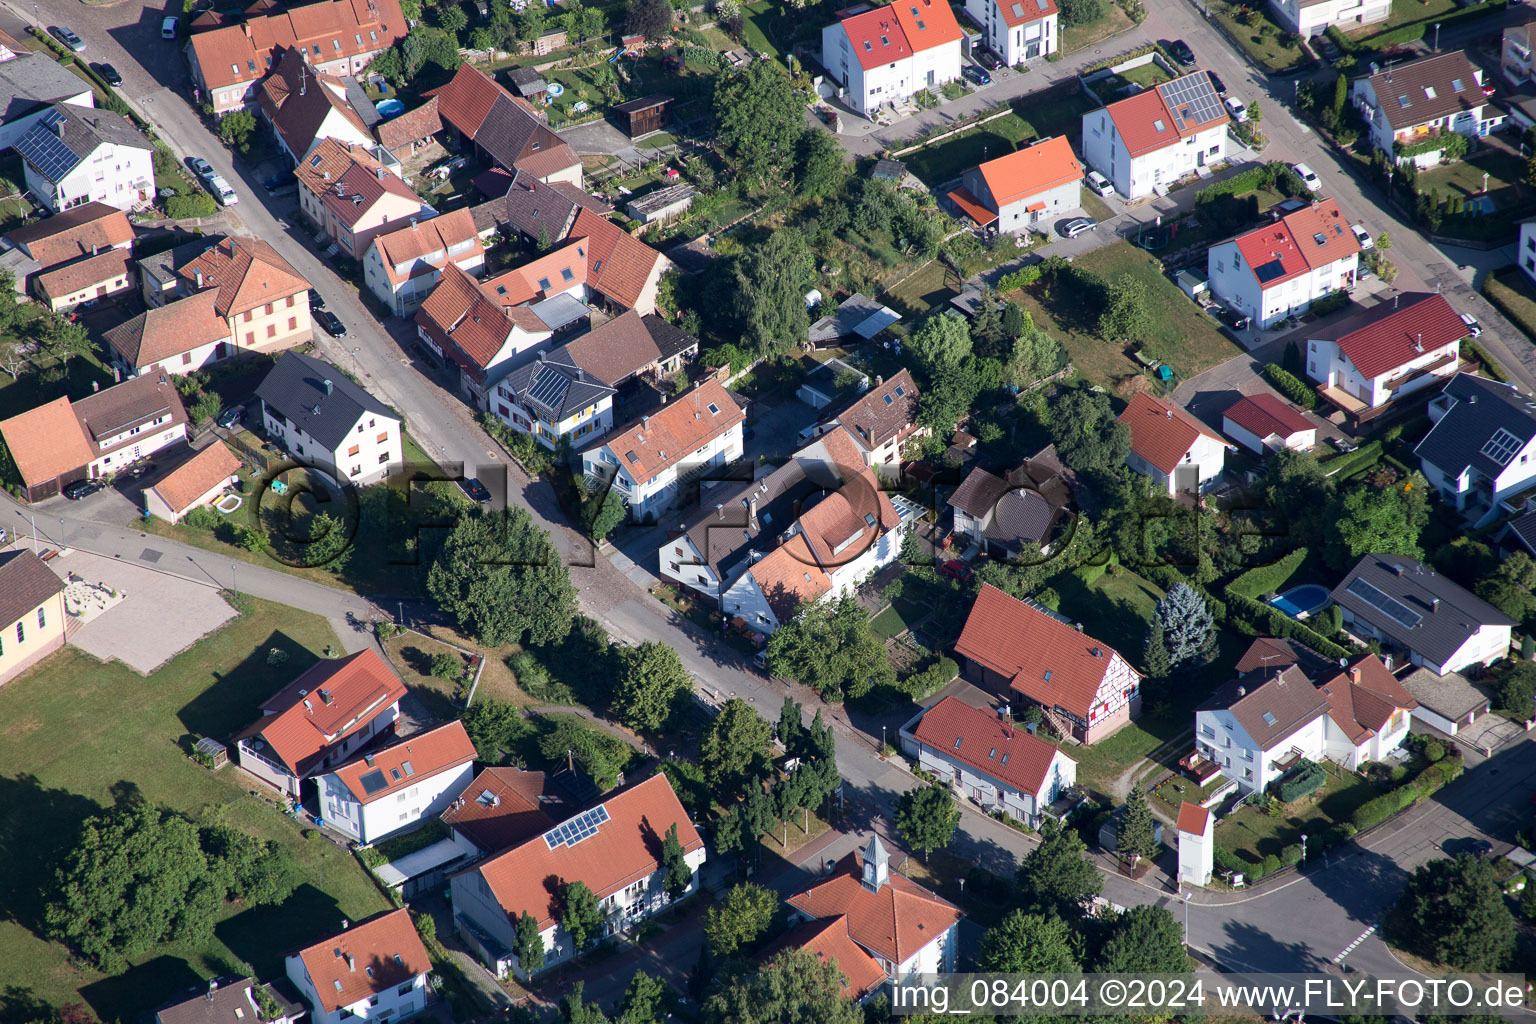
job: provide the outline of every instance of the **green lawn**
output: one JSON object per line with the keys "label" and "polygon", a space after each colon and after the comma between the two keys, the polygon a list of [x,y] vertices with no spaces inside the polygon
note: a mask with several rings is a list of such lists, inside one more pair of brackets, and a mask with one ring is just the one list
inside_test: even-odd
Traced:
{"label": "green lawn", "polygon": [[1488,300],[1502,311],[1531,341],[1536,342],[1536,291],[1522,271],[1517,268],[1509,268],[1494,274],[1489,274],[1484,280],[1483,291]]}
{"label": "green lawn", "polygon": [[874,617],[871,624],[874,633],[884,639],[890,639],[905,631],[909,627],[894,604]]}
{"label": "green lawn", "polygon": [[1105,13],[1099,18],[1080,26],[1062,26],[1060,36],[1062,53],[1069,54],[1102,42],[1134,27],[1130,19],[1115,3],[1104,3]]}
{"label": "green lawn", "polygon": [[1357,775],[1326,761],[1321,762],[1327,773],[1327,781],[1321,790],[1287,808],[1288,814],[1279,818],[1271,817],[1267,811],[1247,805],[1220,821],[1216,830],[1216,843],[1255,864],[1270,854],[1279,857],[1284,847],[1299,844],[1301,834],[1319,836],[1332,825],[1348,821],[1359,806],[1383,790]]}
{"label": "green lawn", "polygon": [[[1275,22],[1265,4],[1241,5],[1237,3],[1218,0],[1210,6],[1216,18],[1244,50],[1268,71],[1274,73],[1290,70],[1306,59],[1300,47],[1290,42],[1290,34]],[[1258,17],[1251,26],[1239,19],[1239,10],[1258,13]]]}
{"label": "green lawn", "polygon": [[765,53],[781,62],[794,43],[802,37],[809,38],[820,33],[812,21],[789,6],[769,0],[758,0],[758,2],[742,5],[743,21],[742,35],[746,46],[755,52]]}
{"label": "green lawn", "polygon": [[[1447,213],[1437,233],[1453,237],[1488,240],[1514,236],[1516,222],[1536,211],[1536,189],[1524,182],[1524,161],[1516,154],[1496,144],[1483,143],[1476,152],[1455,163],[1421,172],[1418,178],[1418,187],[1421,193],[1433,195],[1437,191],[1443,201],[1455,197],[1479,204],[1482,211],[1457,214]],[[1484,187],[1484,173],[1488,175],[1486,193]]]}
{"label": "green lawn", "polygon": [[[298,826],[268,803],[246,793],[234,766],[210,773],[184,754],[194,736],[210,735],[226,740],[256,716],[259,703],[317,658],[316,652],[338,641],[324,619],[253,599],[241,598],[248,611],[161,668],[150,681],[116,662],[104,665],[70,648],[0,690],[0,845],[7,867],[0,879],[0,953],[5,983],[23,986],[54,1005],[83,1000],[103,1020],[132,1019],[200,979],[248,963],[263,977],[282,973],[282,953],[336,929],[342,918],[358,921],[389,906],[349,855],[323,839],[304,840]],[[190,813],[217,806],[238,827],[286,845],[299,860],[305,880],[282,907],[226,910],[207,946],[173,944],[134,961],[127,971],[111,978],[74,963],[66,949],[40,937],[41,894],[84,819],[132,792]],[[274,646],[290,653],[280,671],[267,666],[265,653]]]}
{"label": "green lawn", "polygon": [[1152,333],[1139,345],[1115,346],[1097,335],[1097,309],[1086,308],[1081,297],[1063,284],[1049,291],[1038,285],[1008,294],[1008,298],[1018,301],[1034,315],[1038,323],[1070,352],[1074,365],[1085,377],[1106,385],[1144,370],[1126,353],[1139,347],[1172,366],[1180,377],[1189,377],[1242,353],[1161,271],[1156,258],[1126,242],[1118,242],[1079,257],[1075,265],[1094,271],[1110,282],[1127,273],[1144,283],[1153,317]]}
{"label": "green lawn", "polygon": [[1458,6],[1456,0],[1394,0],[1389,19],[1362,28],[1348,34],[1362,43],[1368,43],[1372,37],[1402,26],[1435,19],[1456,10]]}
{"label": "green lawn", "polygon": [[1158,84],[1171,80],[1171,76],[1153,61],[1119,73],[1119,77],[1128,82],[1138,84],[1145,88],[1150,88]]}
{"label": "green lawn", "polygon": [[1085,185],[1081,189],[1081,205],[1089,216],[1102,223],[1111,219],[1116,215],[1103,201],[1096,193]]}
{"label": "green lawn", "polygon": [[1036,138],[1036,131],[1030,123],[1016,113],[1008,113],[973,130],[949,138],[901,158],[909,170],[932,188],[958,177],[966,170],[986,160],[999,157],[1014,151],[1020,143]]}

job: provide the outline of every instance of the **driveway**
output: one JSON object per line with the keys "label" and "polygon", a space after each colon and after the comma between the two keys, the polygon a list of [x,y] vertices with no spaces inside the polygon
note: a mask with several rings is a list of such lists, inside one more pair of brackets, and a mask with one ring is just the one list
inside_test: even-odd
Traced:
{"label": "driveway", "polygon": [[[69,643],[104,661],[117,660],[146,675],[237,614],[218,594],[216,584],[203,584],[83,550],[70,549],[51,564],[57,573],[108,587],[126,596],[69,633]],[[145,561],[160,562],[168,553],[157,549],[152,537],[144,553]]]}

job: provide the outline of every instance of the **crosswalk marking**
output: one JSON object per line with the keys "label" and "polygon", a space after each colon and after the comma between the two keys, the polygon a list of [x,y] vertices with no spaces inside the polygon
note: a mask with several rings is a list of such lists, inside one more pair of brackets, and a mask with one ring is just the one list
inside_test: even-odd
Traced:
{"label": "crosswalk marking", "polygon": [[1334,964],[1338,964],[1350,953],[1368,938],[1377,928],[1378,924],[1372,924],[1338,954],[1332,961]]}

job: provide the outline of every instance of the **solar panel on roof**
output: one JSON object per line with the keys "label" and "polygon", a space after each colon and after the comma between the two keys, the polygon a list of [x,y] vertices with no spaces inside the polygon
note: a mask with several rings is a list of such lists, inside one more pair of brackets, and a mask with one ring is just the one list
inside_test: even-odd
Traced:
{"label": "solar panel on roof", "polygon": [[1347,588],[1348,592],[1365,601],[1386,615],[1408,628],[1413,628],[1423,617],[1388,595],[1364,579],[1356,578]]}
{"label": "solar panel on roof", "polygon": [[48,110],[17,144],[24,157],[34,165],[48,180],[56,182],[79,163],[82,158],[71,150],[57,134],[56,126],[67,118],[57,108]]}
{"label": "solar panel on roof", "polygon": [[544,833],[544,838],[549,849],[553,850],[560,846],[570,847],[597,833],[600,825],[609,821],[610,817],[604,805],[600,804]]}
{"label": "solar panel on roof", "polygon": [[359,780],[366,795],[372,795],[387,788],[388,784],[382,771],[376,769],[364,774]]}
{"label": "solar panel on roof", "polygon": [[529,392],[529,397],[552,410],[561,408],[571,382],[565,375],[554,369],[546,367],[540,369]]}
{"label": "solar panel on roof", "polygon": [[1170,81],[1158,87],[1168,105],[1175,110],[1181,110],[1182,119],[1196,123],[1205,123],[1223,117],[1223,108],[1206,73],[1198,73]]}
{"label": "solar panel on roof", "polygon": [[1481,453],[1501,466],[1506,466],[1522,446],[1521,440],[1503,428],[1498,428],[1481,449]]}

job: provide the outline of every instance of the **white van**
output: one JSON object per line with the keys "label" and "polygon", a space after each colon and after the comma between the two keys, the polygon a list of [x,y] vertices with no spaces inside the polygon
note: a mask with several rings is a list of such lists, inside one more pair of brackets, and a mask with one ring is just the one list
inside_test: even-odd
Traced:
{"label": "white van", "polygon": [[222,205],[227,207],[238,203],[238,195],[223,176],[215,174],[207,182],[209,189]]}

